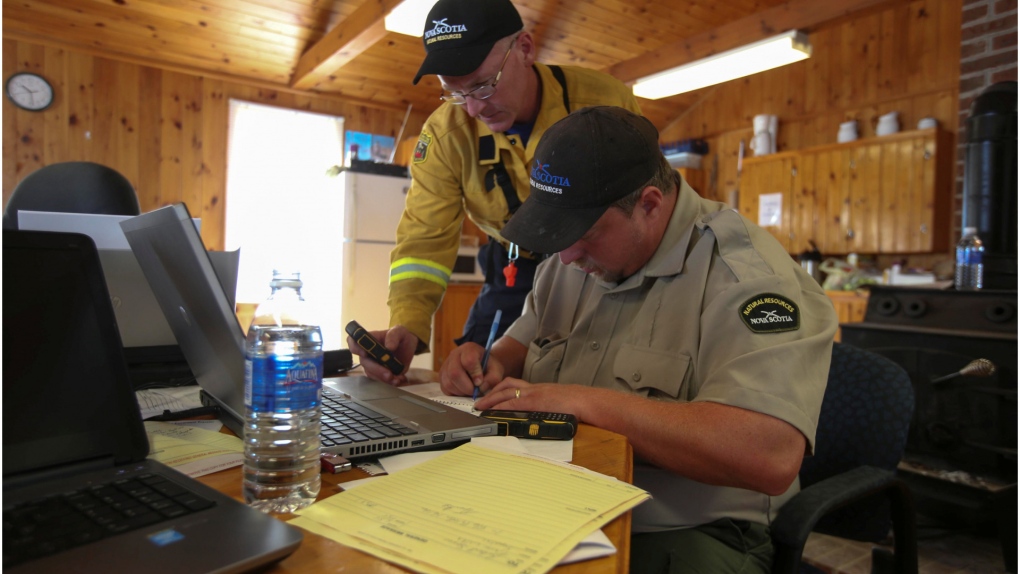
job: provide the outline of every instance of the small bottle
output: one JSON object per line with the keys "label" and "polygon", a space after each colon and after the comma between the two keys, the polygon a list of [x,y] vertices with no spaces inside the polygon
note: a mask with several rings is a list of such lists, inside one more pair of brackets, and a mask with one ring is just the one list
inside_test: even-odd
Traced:
{"label": "small bottle", "polygon": [[291,513],[314,502],[320,490],[320,424],[323,351],[321,329],[306,318],[307,309],[300,291],[302,284],[299,273],[287,273],[274,270],[270,297],[257,308],[246,338],[244,456],[243,489],[246,503],[264,512]]}
{"label": "small bottle", "polygon": [[955,254],[956,263],[955,270],[955,279],[954,283],[957,290],[978,290],[983,288],[983,263],[984,247],[975,227],[965,227],[961,238],[956,247]]}

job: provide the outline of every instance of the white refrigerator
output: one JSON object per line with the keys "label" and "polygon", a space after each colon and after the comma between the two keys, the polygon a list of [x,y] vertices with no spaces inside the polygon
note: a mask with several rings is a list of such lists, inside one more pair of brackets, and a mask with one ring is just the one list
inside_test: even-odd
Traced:
{"label": "white refrigerator", "polygon": [[[338,178],[342,180],[343,214],[342,237],[340,317],[338,322],[329,322],[342,328],[351,320],[356,320],[369,331],[388,328],[389,310],[387,304],[390,254],[395,245],[396,228],[404,208],[405,199],[411,180],[405,177],[343,171]],[[416,355],[410,366],[432,370],[432,354]],[[342,337],[346,348],[346,334]],[[323,333],[325,338],[332,334]]]}

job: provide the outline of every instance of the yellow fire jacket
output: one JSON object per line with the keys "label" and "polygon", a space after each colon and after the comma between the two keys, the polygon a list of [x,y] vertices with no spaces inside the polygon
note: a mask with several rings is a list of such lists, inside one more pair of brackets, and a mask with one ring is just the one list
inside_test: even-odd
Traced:
{"label": "yellow fire jacket", "polygon": [[403,325],[419,338],[418,353],[427,351],[431,333],[431,319],[444,295],[459,246],[462,222],[465,214],[486,234],[505,244],[499,233],[511,214],[509,203],[523,202],[530,193],[528,171],[536,146],[546,130],[570,111],[593,105],[615,105],[640,113],[638,103],[628,87],[611,76],[586,68],[560,67],[567,94],[550,66],[534,64],[541,81],[541,107],[525,147],[517,135],[494,133],[483,123],[470,118],[462,106],[444,103],[426,121],[415,149],[410,170],[412,181],[406,200],[405,209],[397,229],[396,246],[391,255],[388,303],[390,310],[390,326]]}

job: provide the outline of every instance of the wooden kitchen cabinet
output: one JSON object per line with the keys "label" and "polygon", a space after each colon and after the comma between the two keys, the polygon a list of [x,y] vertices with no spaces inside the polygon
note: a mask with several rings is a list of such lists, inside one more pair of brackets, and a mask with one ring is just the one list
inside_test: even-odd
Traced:
{"label": "wooden kitchen cabinet", "polygon": [[739,204],[741,213],[759,223],[762,194],[778,194],[782,202],[777,219],[764,225],[793,255],[810,249],[809,240],[813,240],[824,254],[869,253],[918,253],[948,250],[953,154],[951,134],[936,128],[915,131],[746,159],[743,167]]}
{"label": "wooden kitchen cabinet", "polygon": [[[866,312],[869,294],[866,290],[844,291],[833,291],[827,290],[826,294],[832,302],[837,315],[837,319],[840,324],[860,322],[864,320]],[[837,343],[841,341],[841,328],[838,328],[834,339]]]}
{"label": "wooden kitchen cabinet", "polygon": [[[758,224],[768,231],[790,252],[796,252],[795,247],[791,245],[791,240],[795,234],[792,224],[795,217],[793,213],[794,181],[794,164],[796,157],[791,153],[784,153],[762,158],[758,161],[745,160],[744,171],[741,176],[739,195],[739,210],[745,217]],[[769,208],[781,204],[781,210],[773,211]]]}
{"label": "wooden kitchen cabinet", "polygon": [[453,341],[461,336],[472,305],[477,298],[482,287],[482,283],[452,283],[448,286],[442,302],[434,317],[433,347],[432,349],[434,370],[438,371],[443,362],[452,350],[458,345]]}

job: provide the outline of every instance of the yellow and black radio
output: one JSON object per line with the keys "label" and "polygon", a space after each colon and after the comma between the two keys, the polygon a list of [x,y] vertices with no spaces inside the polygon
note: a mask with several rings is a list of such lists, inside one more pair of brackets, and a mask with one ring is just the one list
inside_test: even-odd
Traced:
{"label": "yellow and black radio", "polygon": [[576,433],[578,422],[576,417],[572,414],[526,411],[498,410],[485,410],[479,416],[495,421],[498,426],[498,435],[532,439],[561,440],[571,440]]}

